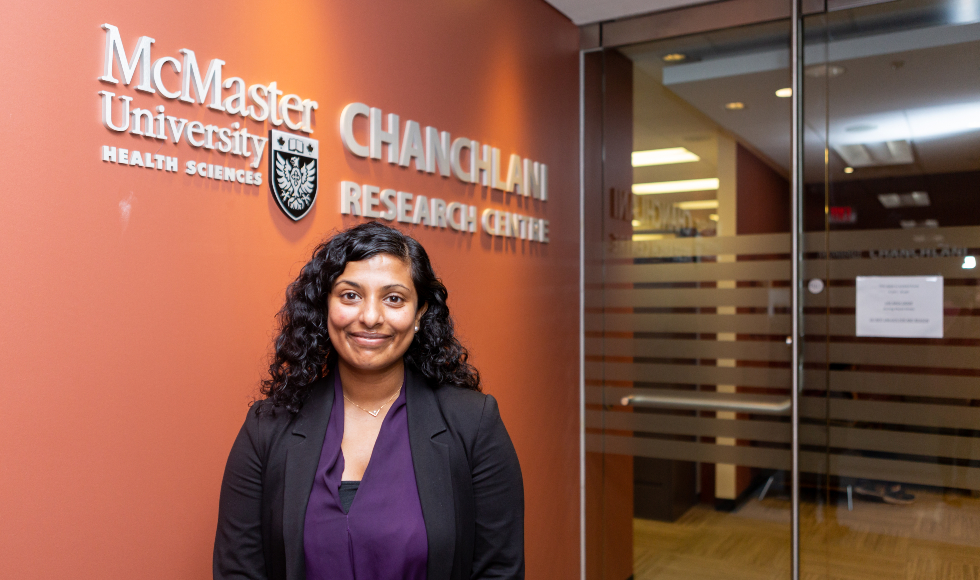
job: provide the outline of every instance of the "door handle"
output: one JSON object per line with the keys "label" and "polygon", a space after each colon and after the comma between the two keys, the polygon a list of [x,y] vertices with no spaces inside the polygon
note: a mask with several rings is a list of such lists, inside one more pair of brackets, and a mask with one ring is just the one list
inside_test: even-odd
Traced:
{"label": "door handle", "polygon": [[624,406],[691,409],[695,410],[728,411],[768,414],[781,414],[790,410],[792,402],[790,398],[770,402],[762,401],[748,401],[733,397],[723,398],[698,398],[680,395],[631,395],[622,397],[620,403]]}

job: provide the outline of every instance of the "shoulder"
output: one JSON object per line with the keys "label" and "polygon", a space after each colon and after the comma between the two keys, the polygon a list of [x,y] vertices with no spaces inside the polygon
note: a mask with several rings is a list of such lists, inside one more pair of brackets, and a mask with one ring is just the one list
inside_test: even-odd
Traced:
{"label": "shoulder", "polygon": [[441,404],[451,406],[463,410],[467,410],[482,409],[488,399],[493,399],[490,395],[475,390],[459,387],[447,385],[432,385],[430,382],[430,386]]}
{"label": "shoulder", "polygon": [[496,400],[492,395],[469,389],[451,386],[441,385],[433,388],[444,418],[450,430],[458,434],[465,440],[472,440],[478,436],[481,428],[485,429],[488,424],[494,424],[501,421]]}
{"label": "shoulder", "polygon": [[443,387],[436,388],[436,395],[439,401],[448,429],[461,444],[469,468],[474,478],[499,469],[508,474],[505,479],[513,477],[507,481],[520,483],[520,466],[516,451],[501,417],[496,400],[492,395],[456,387]]}
{"label": "shoulder", "polygon": [[252,422],[264,425],[269,425],[283,423],[288,423],[296,415],[284,408],[275,406],[270,399],[262,399],[255,401],[251,404],[246,418],[246,422]]}
{"label": "shoulder", "polygon": [[243,426],[243,430],[256,448],[266,448],[280,436],[294,420],[297,415],[284,408],[275,406],[269,399],[254,401],[248,410]]}
{"label": "shoulder", "polygon": [[459,387],[444,385],[437,385],[432,388],[443,412],[447,419],[458,419],[463,421],[470,420],[478,421],[489,401],[494,400],[491,396],[478,391]]}

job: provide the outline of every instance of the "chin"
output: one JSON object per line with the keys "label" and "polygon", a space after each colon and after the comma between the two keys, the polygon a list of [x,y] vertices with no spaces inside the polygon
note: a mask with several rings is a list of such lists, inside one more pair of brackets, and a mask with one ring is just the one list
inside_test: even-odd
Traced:
{"label": "chin", "polygon": [[373,358],[369,359],[356,359],[346,361],[348,365],[356,369],[364,371],[382,370],[390,367],[400,362],[400,358],[396,359],[386,360]]}

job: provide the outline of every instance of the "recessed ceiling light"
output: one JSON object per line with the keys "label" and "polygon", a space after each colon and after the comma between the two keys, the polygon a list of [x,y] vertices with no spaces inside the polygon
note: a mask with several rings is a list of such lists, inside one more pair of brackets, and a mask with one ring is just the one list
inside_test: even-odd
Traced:
{"label": "recessed ceiling light", "polygon": [[934,219],[928,219],[923,221],[909,220],[901,220],[900,225],[903,229],[920,228],[938,228],[939,226],[938,221]]}
{"label": "recessed ceiling light", "polygon": [[700,157],[683,147],[641,151],[636,151],[632,153],[632,166],[636,167],[671,164],[693,162],[700,161]]}
{"label": "recessed ceiling light", "polygon": [[930,205],[930,199],[927,192],[918,191],[908,194],[903,194],[901,197],[904,203],[908,205],[920,207],[925,207]]}
{"label": "recessed ceiling light", "polygon": [[665,62],[679,62],[684,60],[687,58],[686,55],[679,53],[669,53],[671,54],[664,55],[661,59]]}
{"label": "recessed ceiling light", "polygon": [[857,124],[845,128],[845,132],[862,132],[871,131],[877,129],[877,125],[869,124]]}
{"label": "recessed ceiling light", "polygon": [[844,169],[844,173],[849,174],[853,173],[854,172],[854,168],[852,167],[845,167]]}
{"label": "recessed ceiling light", "polygon": [[788,87],[779,89],[775,92],[775,96],[782,98],[788,98],[792,96],[792,88]]}
{"label": "recessed ceiling light", "polygon": [[809,67],[805,70],[805,74],[810,77],[815,78],[829,77],[833,78],[842,75],[846,70],[843,66],[831,65],[830,66],[823,64]]}
{"label": "recessed ceiling light", "polygon": [[694,200],[674,203],[673,205],[679,209],[686,210],[697,210],[716,209],[719,207],[719,203],[717,199],[712,200]]}
{"label": "recessed ceiling light", "polygon": [[645,241],[655,241],[664,239],[665,236],[662,234],[633,234],[632,241],[636,242]]}
{"label": "recessed ceiling light", "polygon": [[639,195],[661,194],[683,192],[717,190],[719,187],[719,178],[710,178],[706,179],[701,179],[674,181],[633,184],[632,189],[632,193]]}
{"label": "recessed ceiling light", "polygon": [[745,104],[741,102],[730,102],[725,104],[725,108],[729,110],[741,110],[745,108]]}
{"label": "recessed ceiling light", "polygon": [[963,263],[961,267],[963,269],[972,269],[976,267],[977,263],[975,256],[965,256]]}
{"label": "recessed ceiling light", "polygon": [[928,207],[931,203],[928,193],[923,191],[915,191],[915,192],[900,194],[894,193],[880,194],[877,196],[881,204],[886,208],[891,209],[903,207]]}
{"label": "recessed ceiling light", "polygon": [[901,199],[899,195],[895,193],[891,193],[887,194],[880,194],[877,196],[881,204],[886,208],[891,209],[901,207]]}
{"label": "recessed ceiling light", "polygon": [[896,140],[887,142],[871,143],[837,144],[832,146],[846,164],[851,167],[858,167],[881,166],[911,164],[915,160],[911,144],[908,140]]}

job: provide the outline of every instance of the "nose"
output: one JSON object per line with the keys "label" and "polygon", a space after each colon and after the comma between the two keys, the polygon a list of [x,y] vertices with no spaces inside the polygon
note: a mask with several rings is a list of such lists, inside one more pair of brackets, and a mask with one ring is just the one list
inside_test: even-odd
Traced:
{"label": "nose", "polygon": [[360,322],[367,328],[373,328],[383,323],[384,319],[383,307],[379,300],[371,299],[367,299],[362,302],[362,308],[360,314]]}

